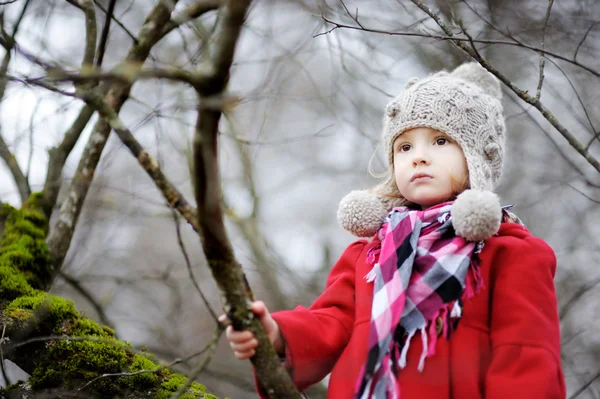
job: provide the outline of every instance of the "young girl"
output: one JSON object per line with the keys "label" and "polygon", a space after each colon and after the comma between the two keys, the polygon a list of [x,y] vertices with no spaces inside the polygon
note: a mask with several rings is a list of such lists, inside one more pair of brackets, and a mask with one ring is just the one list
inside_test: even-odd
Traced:
{"label": "young girl", "polygon": [[[350,245],[330,272],[325,289],[309,309],[303,307],[271,314],[262,302],[254,302],[253,308],[300,391],[330,374],[328,398],[478,399],[507,398],[564,399],[565,388],[560,359],[559,321],[553,279],[557,262],[551,247],[531,234],[506,207],[502,208],[493,191],[500,178],[504,152],[505,130],[499,81],[476,63],[462,65],[451,73],[441,72],[421,80],[410,80],[405,91],[386,106],[382,139],[390,166],[387,181],[369,191],[354,191],[342,200],[337,216],[344,228],[361,237],[373,237],[372,241],[360,240]],[[226,335],[237,358],[245,360],[254,354],[257,342],[249,331],[234,331],[229,326]]]}

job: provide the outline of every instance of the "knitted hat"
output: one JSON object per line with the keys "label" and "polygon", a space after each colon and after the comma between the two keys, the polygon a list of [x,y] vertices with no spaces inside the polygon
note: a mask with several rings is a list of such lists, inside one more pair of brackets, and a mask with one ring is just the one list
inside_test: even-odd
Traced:
{"label": "knitted hat", "polygon": [[[426,127],[441,131],[456,141],[464,153],[469,174],[470,190],[466,190],[457,197],[452,209],[452,218],[456,233],[471,241],[484,240],[498,231],[502,214],[498,197],[492,192],[501,177],[505,138],[505,126],[501,101],[502,95],[500,81],[477,63],[466,63],[451,72],[442,71],[421,80],[414,78],[407,83],[406,90],[387,104],[383,122],[382,143],[387,154],[389,164],[393,166],[393,142],[400,135],[411,128]],[[341,202],[338,211],[338,220],[345,229],[360,237],[374,236],[391,207],[410,205],[401,195],[393,181],[389,180],[370,190],[350,192]]]}

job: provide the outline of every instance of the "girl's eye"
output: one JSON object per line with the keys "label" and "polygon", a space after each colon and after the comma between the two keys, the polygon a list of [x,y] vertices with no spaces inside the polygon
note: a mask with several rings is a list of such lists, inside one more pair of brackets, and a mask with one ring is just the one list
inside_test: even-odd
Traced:
{"label": "girl's eye", "polygon": [[440,137],[436,139],[436,144],[439,145],[443,145],[447,143],[448,141],[448,139],[441,137]]}
{"label": "girl's eye", "polygon": [[400,152],[406,152],[410,150],[411,146],[410,144],[404,144],[400,146],[399,149]]}

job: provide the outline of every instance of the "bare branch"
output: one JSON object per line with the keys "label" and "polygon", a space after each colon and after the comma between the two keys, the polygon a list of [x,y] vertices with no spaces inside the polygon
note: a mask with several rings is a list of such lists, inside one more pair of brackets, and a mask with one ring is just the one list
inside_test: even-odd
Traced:
{"label": "bare branch", "polygon": [[[117,19],[113,14],[111,18],[132,40],[134,44],[138,45],[138,40],[134,34],[124,26],[124,24]],[[94,0],[94,2],[98,8],[102,11],[108,16],[108,10],[104,8],[102,4],[97,0]]]}
{"label": "bare branch", "polygon": [[574,54],[573,59],[576,60],[578,53],[581,47],[585,41],[590,32],[596,25],[600,23],[600,21],[595,21],[594,23],[590,25],[590,26],[587,30],[582,39],[579,43]]}
{"label": "bare branch", "polygon": [[[236,259],[225,229],[223,218],[221,185],[217,155],[218,126],[221,116],[221,110],[216,110],[212,107],[208,108],[203,104],[199,107],[194,138],[194,168],[196,199],[198,206],[198,221],[201,231],[202,246],[210,269],[220,289],[224,294],[226,303],[225,307],[233,326],[237,330],[250,330],[259,342],[256,353],[251,359],[257,374],[269,397],[274,398],[292,398],[296,399],[300,396],[287,372],[282,368],[277,354],[268,339],[259,321],[255,318],[249,307],[253,296],[240,264]],[[198,92],[202,96],[218,96],[225,91],[236,45],[249,3],[248,0],[228,0],[223,8],[216,35],[209,52],[211,59],[204,62],[211,64],[213,73],[205,91]]]}
{"label": "bare branch", "polygon": [[55,81],[71,81],[77,84],[89,82],[112,81],[119,83],[132,84],[138,79],[165,79],[189,84],[200,91],[206,83],[206,78],[207,72],[199,71],[194,73],[180,68],[172,67],[162,68],[156,67],[145,69],[141,69],[140,63],[133,63],[131,64],[124,64],[111,71],[105,72],[98,70],[90,70],[71,73],[54,67],[49,73],[48,78]]}
{"label": "bare branch", "polygon": [[171,208],[173,212],[173,216],[175,223],[178,244],[184,257],[188,271],[189,277],[200,296],[206,307],[215,321],[219,324],[218,318],[200,287],[194,276],[190,259],[186,249],[182,238],[181,231],[179,224],[179,218],[177,214],[175,209]]}
{"label": "bare branch", "polygon": [[99,112],[101,116],[117,134],[121,140],[136,158],[142,167],[153,180],[167,201],[170,207],[177,209],[195,231],[199,231],[197,221],[197,215],[196,211],[163,173],[155,159],[149,154],[135,138],[129,129],[121,122],[116,111],[108,104],[103,99],[96,91],[80,91],[76,95]]}
{"label": "bare branch", "polygon": [[179,399],[188,389],[191,385],[202,372],[205,368],[210,362],[215,351],[219,340],[224,330],[224,326],[218,322],[217,328],[213,335],[211,342],[204,348],[202,352],[209,351],[207,355],[192,371],[188,377],[188,379],[178,390],[170,399]]}
{"label": "bare branch", "polygon": [[98,48],[95,66],[99,68],[102,64],[106,49],[106,44],[108,40],[108,37],[110,29],[110,23],[112,19],[115,5],[117,0],[110,0],[106,14],[106,18],[103,29],[101,35],[100,42]]}
{"label": "bare branch", "polygon": [[[522,90],[490,64],[486,59],[479,55],[476,49],[468,45],[462,40],[458,40],[450,39],[460,48],[481,64],[485,68],[494,75],[515,93],[519,97],[539,110],[546,120],[551,123],[576,151],[584,157],[596,170],[600,172],[600,162],[567,130],[545,106],[538,100],[529,95],[526,91]],[[441,19],[441,18],[428,7],[418,0],[410,0],[417,6],[432,18],[449,37],[453,37],[453,32]]]}
{"label": "bare branch", "polygon": [[92,66],[94,61],[96,48],[97,30],[96,18],[94,6],[92,0],[67,0],[67,2],[80,9],[84,12],[85,16],[86,35],[85,40],[85,50],[82,62],[82,70]]}
{"label": "bare branch", "polygon": [[[392,31],[388,31],[344,24],[333,21],[322,15],[322,19],[334,27],[328,31],[316,34],[312,37],[317,37],[331,32],[336,29],[340,28],[365,31],[365,32],[381,34],[392,36],[422,37],[439,40],[449,40],[455,42],[469,42],[469,38],[458,37],[454,35],[450,28],[444,24],[449,30],[445,31],[446,35],[437,35],[425,33]],[[527,44],[517,40],[512,36],[513,41],[492,40],[484,39],[473,39],[473,43],[486,44],[492,44],[514,46],[523,48],[537,52],[541,54],[553,57],[574,65],[587,71],[595,76],[600,77],[600,71],[596,70],[591,67],[574,60],[553,52],[533,46]],[[435,14],[439,20],[443,23],[437,14]]]}
{"label": "bare branch", "polygon": [[[541,92],[544,78],[544,74],[545,58],[543,54],[540,54],[539,71],[539,80],[537,88],[536,96],[536,100],[540,100],[541,96]],[[549,4],[547,9],[544,23],[542,31],[541,49],[544,50],[545,44],[545,35],[548,22],[554,0],[549,0]]]}
{"label": "bare branch", "polygon": [[83,286],[79,281],[65,272],[61,271],[58,275],[89,302],[97,313],[102,323],[114,329],[114,325],[105,313],[103,308],[93,296],[90,291]]}
{"label": "bare branch", "polygon": [[[70,185],[60,210],[57,223],[50,231],[47,241],[52,261],[52,268],[51,273],[53,277],[46,283],[46,287],[50,287],[56,275],[61,268],[72,238],[78,218],[102,152],[108,139],[111,128],[107,122],[100,120],[95,126],[81,158],[74,178]],[[151,48],[161,39],[160,30],[169,20],[172,8],[178,0],[171,0],[168,5],[161,1],[157,3],[148,16],[139,33],[137,42],[130,50],[126,58],[125,63],[141,63],[149,56]],[[117,114],[129,95],[131,85],[125,84],[113,84],[107,91],[104,99],[113,109]]]}
{"label": "bare branch", "polygon": [[94,113],[94,109],[86,104],[81,110],[79,114],[71,126],[66,132],[62,142],[56,147],[49,150],[48,170],[43,190],[44,194],[43,207],[45,214],[49,218],[56,203],[61,183],[61,177],[63,168],[68,157],[86,126]]}
{"label": "bare branch", "polygon": [[186,8],[178,15],[174,16],[168,24],[166,24],[161,33],[162,36],[165,36],[173,30],[184,24],[197,18],[210,11],[215,10],[223,3],[223,0],[199,0]]}
{"label": "bare branch", "polygon": [[[78,393],[83,390],[95,382],[101,379],[111,377],[123,377],[132,376],[149,373],[153,373],[154,374],[165,369],[169,369],[174,366],[188,361],[193,358],[201,355],[210,350],[209,354],[201,364],[206,364],[208,358],[209,362],[215,349],[219,339],[224,329],[219,323],[210,343],[203,348],[202,350],[182,359],[177,359],[167,364],[162,364],[154,369],[148,370],[142,370],[135,372],[131,372],[113,373],[103,374],[91,380],[77,390]],[[189,384],[183,392],[187,391],[193,380],[188,378]],[[176,397],[175,395],[170,398]]]}

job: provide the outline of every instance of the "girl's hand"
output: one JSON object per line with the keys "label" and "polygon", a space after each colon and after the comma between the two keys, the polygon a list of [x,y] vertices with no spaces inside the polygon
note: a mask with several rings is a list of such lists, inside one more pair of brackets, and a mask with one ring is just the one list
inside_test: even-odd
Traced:
{"label": "girl's hand", "polygon": [[[261,301],[255,301],[251,306],[251,310],[259,319],[265,331],[270,342],[274,347],[277,353],[281,355],[285,354],[285,346],[277,323],[271,316],[265,304]],[[226,328],[226,337],[230,344],[235,356],[240,360],[251,358],[255,354],[255,350],[259,343],[251,331],[235,331],[231,325]],[[223,323],[227,320],[227,315],[221,315],[218,320]]]}

